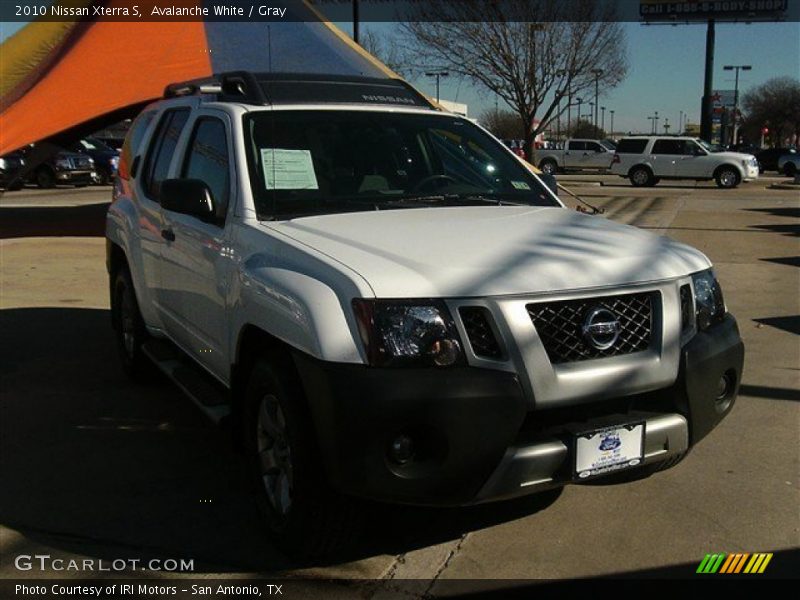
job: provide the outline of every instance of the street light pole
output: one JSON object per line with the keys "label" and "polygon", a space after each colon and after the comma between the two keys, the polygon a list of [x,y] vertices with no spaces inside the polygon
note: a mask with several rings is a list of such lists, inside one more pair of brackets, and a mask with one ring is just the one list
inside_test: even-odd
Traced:
{"label": "street light pole", "polygon": [[610,110],[610,136],[613,140],[614,128],[614,118],[615,110]]}
{"label": "street light pole", "polygon": [[606,107],[604,106],[600,106],[602,118],[601,116],[601,128],[604,132],[605,130],[605,115]]}
{"label": "street light pole", "polygon": [[591,73],[595,75],[595,92],[594,115],[594,123],[596,129],[598,125],[598,109],[599,105],[598,101],[599,97],[599,78],[605,72],[601,69],[597,68],[592,70]]}
{"label": "street light pole", "polygon": [[660,119],[658,115],[658,111],[655,111],[655,125],[654,132],[652,133],[657,134],[658,132],[658,123]]}
{"label": "street light pole", "polygon": [[670,126],[669,124],[669,120],[668,116],[665,120],[664,127],[663,125],[665,135],[668,135],[669,133]]}
{"label": "street light pole", "polygon": [[353,39],[355,43],[359,44],[359,0],[353,0],[352,7],[353,5]]}
{"label": "street light pole", "polygon": [[722,68],[727,71],[734,70],[735,72],[735,82],[734,105],[734,113],[733,117],[734,121],[734,127],[733,131],[732,144],[738,144],[738,134],[739,116],[738,101],[739,79],[739,70],[748,71],[752,69],[752,65],[726,65]]}
{"label": "street light pole", "polygon": [[437,71],[433,72],[427,72],[424,74],[428,77],[435,77],[436,83],[436,100],[438,104],[440,101],[440,78],[449,76],[449,72],[445,71]]}

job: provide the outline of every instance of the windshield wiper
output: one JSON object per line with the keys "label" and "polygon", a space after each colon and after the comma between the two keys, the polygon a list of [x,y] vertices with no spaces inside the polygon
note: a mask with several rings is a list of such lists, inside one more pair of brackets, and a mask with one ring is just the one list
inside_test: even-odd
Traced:
{"label": "windshield wiper", "polygon": [[438,195],[414,196],[401,198],[376,205],[376,209],[381,209],[383,206],[394,207],[421,204],[437,204],[467,202],[477,202],[488,203],[500,206],[508,205],[511,206],[525,206],[523,204],[497,198],[489,197],[479,194],[440,194]]}

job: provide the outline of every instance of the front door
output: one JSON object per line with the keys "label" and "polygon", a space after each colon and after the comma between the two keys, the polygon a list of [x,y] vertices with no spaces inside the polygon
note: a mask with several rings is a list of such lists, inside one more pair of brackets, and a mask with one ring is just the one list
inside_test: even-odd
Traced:
{"label": "front door", "polygon": [[209,187],[216,209],[216,217],[205,223],[196,217],[164,210],[164,218],[170,239],[165,246],[161,264],[165,306],[171,317],[170,336],[187,352],[191,354],[210,371],[223,381],[227,382],[229,361],[226,310],[228,303],[228,294],[234,269],[229,238],[231,228],[227,218],[233,195],[231,152],[228,143],[229,124],[226,115],[202,114],[194,121],[190,136],[177,177],[202,180]]}

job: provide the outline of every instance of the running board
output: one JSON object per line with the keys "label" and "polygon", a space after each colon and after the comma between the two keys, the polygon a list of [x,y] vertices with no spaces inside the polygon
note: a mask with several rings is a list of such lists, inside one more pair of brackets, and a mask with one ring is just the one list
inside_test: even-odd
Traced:
{"label": "running board", "polygon": [[217,381],[201,367],[197,365],[183,352],[168,340],[150,339],[142,345],[142,352],[196,404],[199,409],[217,425],[231,413],[228,391]]}

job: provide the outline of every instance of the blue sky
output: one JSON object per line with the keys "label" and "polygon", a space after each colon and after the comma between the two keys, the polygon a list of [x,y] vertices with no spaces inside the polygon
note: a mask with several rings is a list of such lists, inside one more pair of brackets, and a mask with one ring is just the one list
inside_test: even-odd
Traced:
{"label": "blue sky", "polygon": [[[700,24],[673,26],[646,26],[636,23],[624,23],[628,44],[629,72],[622,84],[600,99],[600,105],[615,110],[614,128],[618,131],[651,131],[647,116],[658,110],[662,126],[666,115],[672,125],[677,125],[681,110],[689,114],[689,122],[699,123],[701,97],[703,93],[706,26]],[[734,89],[733,72],[722,71],[725,64],[750,64],[754,69],[740,74],[740,93],[773,77],[786,76],[800,78],[800,23],[716,24],[714,89]],[[441,98],[468,103],[471,117],[478,117],[483,111],[494,107],[494,96],[479,91],[467,82],[442,79]],[[412,82],[427,94],[435,95],[435,85],[431,79]],[[395,24],[365,24],[379,32],[391,31]],[[606,125],[610,125],[607,111]],[[342,25],[349,33],[351,28]],[[583,101],[593,101],[593,96]]]}
{"label": "blue sky", "polygon": [[[699,122],[700,100],[702,94],[706,25],[646,26],[635,23],[625,23],[630,67],[628,75],[621,85],[601,98],[600,104],[615,110],[615,130],[620,131],[651,131],[647,116],[658,110],[660,117],[668,117],[671,124],[677,124],[681,110],[689,114],[689,122]],[[751,64],[754,70],[740,74],[740,90],[744,91],[773,77],[782,76],[800,77],[800,22],[787,23],[717,24],[714,81],[715,89],[734,89],[733,74],[722,70],[724,64]],[[467,103],[472,117],[495,105],[495,96],[479,91],[471,83],[446,78],[442,83],[442,98]],[[381,33],[391,32],[396,24],[368,23],[362,27]],[[22,24],[0,23],[0,41],[17,30]],[[428,94],[435,94],[435,87],[432,81],[424,79],[412,82]],[[348,24],[339,24],[346,32],[352,33]]]}

